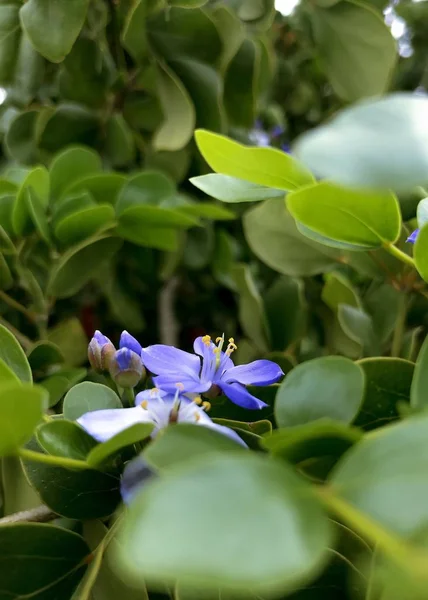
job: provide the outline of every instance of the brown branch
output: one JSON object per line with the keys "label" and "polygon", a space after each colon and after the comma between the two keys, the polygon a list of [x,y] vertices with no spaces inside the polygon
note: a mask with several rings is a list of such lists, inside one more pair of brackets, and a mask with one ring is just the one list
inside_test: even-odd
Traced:
{"label": "brown branch", "polygon": [[2,518],[0,518],[0,526],[24,522],[34,522],[43,523],[51,521],[57,517],[56,513],[55,513],[45,505],[42,505],[35,508],[15,513]]}

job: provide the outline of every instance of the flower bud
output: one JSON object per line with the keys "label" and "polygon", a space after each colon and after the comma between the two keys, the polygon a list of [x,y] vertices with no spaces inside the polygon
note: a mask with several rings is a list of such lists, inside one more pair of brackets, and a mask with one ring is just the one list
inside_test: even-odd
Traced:
{"label": "flower bud", "polygon": [[119,345],[119,349],[127,348],[135,353],[139,356],[141,356],[142,347],[140,343],[131,335],[125,330],[121,334]]}
{"label": "flower bud", "polygon": [[99,331],[97,329],[88,346],[88,358],[91,365],[94,370],[100,372],[108,370],[110,361],[116,351],[115,347],[110,340]]}
{"label": "flower bud", "polygon": [[142,362],[140,356],[128,348],[123,348],[115,352],[115,353],[110,362],[109,368],[111,376],[117,385],[123,388],[132,388],[136,386],[145,375],[145,370]]}

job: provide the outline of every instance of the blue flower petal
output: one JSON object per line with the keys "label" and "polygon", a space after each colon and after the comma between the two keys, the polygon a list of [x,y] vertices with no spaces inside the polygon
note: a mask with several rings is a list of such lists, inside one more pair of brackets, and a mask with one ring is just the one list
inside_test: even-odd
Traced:
{"label": "blue flower petal", "polygon": [[120,370],[128,370],[131,366],[133,356],[133,352],[127,348],[122,348],[115,353],[114,358]]}
{"label": "blue flower petal", "polygon": [[143,349],[141,353],[142,360],[147,369],[156,375],[170,375],[171,373],[184,374],[188,375],[189,379],[198,380],[201,366],[199,357],[171,346],[156,344]]}
{"label": "blue flower petal", "polygon": [[226,371],[222,377],[222,380],[226,381],[227,383],[236,382],[246,385],[269,385],[278,381],[284,374],[281,368],[273,361],[263,359],[254,361],[245,365],[240,365]]}
{"label": "blue flower petal", "polygon": [[92,339],[95,339],[96,341],[99,345],[101,347],[107,344],[111,344],[111,342],[109,338],[104,335],[98,330],[96,330],[94,334]]}
{"label": "blue flower petal", "polygon": [[238,383],[227,383],[221,380],[218,384],[226,396],[234,403],[244,408],[251,409],[262,409],[268,405],[251,394],[247,391],[245,387]]}
{"label": "blue flower petal", "polygon": [[139,406],[131,408],[123,408],[93,411],[86,413],[77,419],[77,423],[88,433],[99,442],[104,442],[115,436],[115,435],[137,423],[144,423],[151,422],[147,411]]}
{"label": "blue flower petal", "polygon": [[135,353],[140,356],[141,355],[142,347],[140,343],[131,335],[125,330],[121,335],[119,345],[120,348],[127,348]]}
{"label": "blue flower petal", "polygon": [[125,504],[129,504],[135,496],[137,492],[141,490],[149,481],[157,476],[156,471],[151,467],[148,464],[141,456],[139,456],[127,464],[123,472],[120,484],[120,493]]}
{"label": "blue flower petal", "polygon": [[175,393],[177,389],[184,393],[196,393],[198,394],[206,391],[212,386],[212,382],[201,381],[199,378],[195,379],[188,378],[181,373],[168,373],[170,374],[161,375],[153,378],[153,381],[156,387],[161,389],[171,394]]}
{"label": "blue flower petal", "polygon": [[417,229],[411,233],[411,235],[407,238],[406,242],[415,243],[417,238],[419,234],[420,229],[419,228]]}

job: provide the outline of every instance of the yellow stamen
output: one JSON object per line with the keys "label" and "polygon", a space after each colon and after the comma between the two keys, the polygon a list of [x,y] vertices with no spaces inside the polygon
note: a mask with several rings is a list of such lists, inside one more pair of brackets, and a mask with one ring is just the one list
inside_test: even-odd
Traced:
{"label": "yellow stamen", "polygon": [[195,419],[197,423],[200,419],[200,414],[199,416],[198,412],[193,413],[195,414]]}
{"label": "yellow stamen", "polygon": [[150,394],[151,396],[155,396],[159,391],[159,389],[155,387],[150,390]]}
{"label": "yellow stamen", "polygon": [[217,337],[216,339],[216,343],[220,343],[220,342],[224,341],[224,337],[222,335],[221,337]]}
{"label": "yellow stamen", "polygon": [[209,411],[211,408],[211,403],[207,401],[203,401],[205,402],[202,402],[202,406],[205,411]]}
{"label": "yellow stamen", "polygon": [[237,346],[234,341],[234,338],[229,338],[228,343],[229,341],[229,343],[226,350],[226,355],[229,356],[231,355],[233,351],[237,350]]}
{"label": "yellow stamen", "polygon": [[198,405],[202,404],[202,400],[201,396],[197,396],[193,398],[193,402],[197,404]]}
{"label": "yellow stamen", "polygon": [[148,405],[148,401],[146,400],[145,400],[141,402],[140,405],[143,409],[147,409]]}
{"label": "yellow stamen", "polygon": [[209,347],[211,343],[211,337],[208,335],[206,335],[202,337],[202,341],[205,345]]}

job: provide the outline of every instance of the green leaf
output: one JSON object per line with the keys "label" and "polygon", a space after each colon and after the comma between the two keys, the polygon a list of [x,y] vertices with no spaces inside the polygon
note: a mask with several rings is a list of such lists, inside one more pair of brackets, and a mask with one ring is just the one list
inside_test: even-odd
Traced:
{"label": "green leaf", "polygon": [[20,34],[19,13],[20,6],[18,2],[11,2],[0,4],[0,83],[5,84],[9,83],[13,77],[15,67],[16,55],[16,49],[19,43]]}
{"label": "green leaf", "polygon": [[59,104],[51,114],[40,136],[39,142],[40,147],[50,152],[57,152],[61,150],[66,146],[72,144],[92,144],[98,133],[98,116],[95,112],[90,110],[83,106],[69,103],[71,104]]}
{"label": "green leaf", "polygon": [[258,148],[245,146],[223,136],[204,130],[197,130],[194,135],[200,152],[209,165],[214,171],[260,185],[285,190],[293,190],[305,185],[311,184],[314,180],[311,174],[306,168],[290,155],[273,148]]}
{"label": "green leaf", "polygon": [[265,436],[262,441],[262,446],[275,456],[282,458],[294,464],[298,464],[304,461],[327,456],[332,456],[338,458],[352,446],[362,438],[362,432],[357,429],[329,419],[321,419],[316,421],[292,427],[287,427],[276,430],[269,436]]}
{"label": "green leaf", "polygon": [[70,383],[68,379],[62,376],[58,375],[53,375],[39,382],[40,385],[48,391],[49,395],[49,402],[48,404],[49,408],[55,406],[63,397],[70,387]]}
{"label": "green leaf", "polygon": [[104,203],[108,202],[114,204],[122,188],[126,181],[126,178],[123,174],[112,172],[110,173],[99,173],[91,174],[76,180],[64,190],[63,196],[68,196],[87,193],[94,198],[97,203]]}
{"label": "green leaf", "polygon": [[48,394],[42,387],[33,387],[29,384],[13,383],[7,383],[0,386],[0,455],[12,454],[21,446],[30,439],[34,429],[41,419],[44,411],[47,407],[48,401]]}
{"label": "green leaf", "polygon": [[78,318],[72,317],[59,322],[55,327],[49,330],[48,335],[48,341],[57,346],[65,361],[68,366],[77,366],[83,363],[87,358],[87,354],[88,340],[81,324]]}
{"label": "green leaf", "polygon": [[0,324],[0,358],[16,375],[21,381],[31,383],[32,381],[32,376],[31,369],[26,356],[20,345],[12,333],[7,328]]}
{"label": "green leaf", "polygon": [[421,229],[417,237],[416,242],[414,246],[414,258],[417,269],[422,278],[426,281],[428,281],[428,256],[427,252],[428,246],[428,225],[424,225]]}
{"label": "green leaf", "polygon": [[83,191],[70,196],[66,195],[53,206],[53,226],[54,226],[63,219],[70,215],[82,209],[97,206],[92,194],[86,191]]}
{"label": "green leaf", "polygon": [[367,430],[371,430],[399,417],[398,407],[409,402],[410,392],[414,369],[414,364],[406,360],[395,358],[381,357],[383,358],[369,358],[358,361],[358,365],[363,369],[366,379],[366,388],[363,403],[354,424]]}
{"label": "green leaf", "polygon": [[124,448],[145,440],[153,431],[154,425],[150,423],[136,423],[125,430],[119,433],[106,442],[99,444],[91,450],[86,459],[88,463],[91,467],[96,467],[105,461],[111,456]]}
{"label": "green leaf", "polygon": [[380,14],[365,3],[348,0],[344,0],[328,8],[314,7],[310,14],[317,48],[328,78],[337,95],[346,101],[354,101],[361,98],[379,95],[385,92],[389,86],[392,73],[397,58],[396,43]]}
{"label": "green leaf", "polygon": [[[242,452],[235,455],[212,455],[209,460],[194,460],[184,467],[174,469],[166,476],[149,485],[134,499],[124,520],[124,525],[119,539],[123,545],[117,556],[121,570],[133,581],[141,581],[143,572],[149,583],[174,583],[177,578],[184,586],[203,592],[213,592],[220,586],[243,593],[250,589],[255,592],[269,591],[270,595],[282,593],[309,579],[323,561],[330,538],[329,524],[315,498],[311,495],[306,483],[283,464],[248,453]],[[251,547],[251,553],[238,552],[230,539],[239,540],[240,548]],[[192,505],[192,510],[183,512],[183,507]],[[202,502],[195,502],[195,498],[203,498]],[[172,530],[177,534],[171,537]]]}
{"label": "green leaf", "polygon": [[428,415],[423,415],[392,425],[384,427],[381,434],[374,432],[369,434],[343,457],[335,469],[330,480],[332,490],[363,513],[392,531],[408,537],[422,529],[428,519],[428,487],[426,476],[427,447],[426,442],[428,431]]}
{"label": "green leaf", "polygon": [[422,410],[428,405],[428,370],[427,366],[428,360],[428,335],[424,341],[418,355],[416,362],[410,393],[410,403],[412,407],[417,410]]}
{"label": "green leaf", "polygon": [[14,280],[7,262],[2,253],[0,253],[0,289],[6,290],[12,287]]}
{"label": "green leaf", "polygon": [[40,506],[40,499],[37,493],[30,485],[25,475],[20,459],[14,455],[7,457],[3,457],[1,461],[1,472],[3,491],[3,502],[2,511],[5,516],[18,512],[34,508]]}
{"label": "green leaf", "polygon": [[375,355],[380,353],[379,345],[379,341],[375,333],[373,322],[370,316],[362,310],[349,305],[341,304],[338,310],[338,320],[343,330],[350,339],[359,344],[362,349],[364,354],[369,355]]}
{"label": "green leaf", "polygon": [[35,600],[54,600],[58,598],[69,599],[85,572],[90,551],[84,540],[74,532],[50,524],[32,523],[20,523],[0,528],[1,565],[0,574],[3,598],[31,598]]}
{"label": "green leaf", "polygon": [[37,120],[39,115],[38,111],[30,110],[17,114],[8,127],[4,140],[7,151],[10,157],[23,164],[31,164],[37,161],[38,157],[38,151],[36,147],[36,135],[35,131]]}
{"label": "green leaf", "polygon": [[[70,51],[83,26],[86,16],[89,0],[28,0],[20,11],[21,22],[23,27],[37,51],[50,61],[55,62],[61,62]],[[49,35],[45,34],[49,30]]]}
{"label": "green leaf", "polygon": [[211,11],[211,15],[217,27],[218,32],[222,38],[223,48],[222,54],[219,61],[219,71],[224,74],[228,66],[243,42],[245,37],[245,29],[242,22],[232,10],[227,6],[221,4],[212,6]]}
{"label": "green leaf", "polygon": [[74,422],[61,419],[62,420],[55,420],[42,424],[36,431],[36,439],[41,448],[47,453],[55,456],[66,457],[81,460],[85,460],[87,455],[96,445],[96,441],[78,425]]}
{"label": "green leaf", "polygon": [[[375,288],[365,296],[364,301],[366,307],[372,318],[373,326],[375,334],[381,343],[386,342],[392,334],[396,325],[400,306],[400,303],[403,299],[401,291],[386,283],[384,283]],[[388,307],[387,311],[384,307]]]}
{"label": "green leaf", "polygon": [[260,48],[254,40],[249,38],[244,38],[236,53],[230,61],[227,69],[225,73],[224,90],[224,99],[225,105],[229,119],[235,126],[249,129],[253,126],[256,114],[258,96],[257,81],[260,72],[261,62],[261,55]]}
{"label": "green leaf", "polygon": [[67,245],[75,244],[97,234],[101,234],[114,225],[115,221],[115,212],[113,207],[109,203],[92,207],[89,207],[69,215],[58,222],[55,228],[55,236],[62,242]]}
{"label": "green leaf", "polygon": [[122,243],[119,238],[107,237],[99,239],[91,239],[83,241],[78,245],[71,248],[62,256],[52,272],[48,287],[48,293],[59,298],[65,298],[75,294],[88,282],[103,262],[110,260],[114,254],[118,251]]}
{"label": "green leaf", "polygon": [[164,150],[172,151],[179,150],[185,146],[191,139],[195,124],[195,109],[188,93],[180,80],[171,69],[164,64],[159,63],[157,71],[157,85],[159,97],[162,107],[164,118],[163,122],[154,134],[152,143],[155,150],[159,151]]}
{"label": "green leaf", "polygon": [[135,158],[136,148],[133,133],[122,114],[116,113],[109,118],[106,125],[106,130],[105,151],[110,163],[114,167],[123,167],[132,163]]}
{"label": "green leaf", "polygon": [[428,111],[428,99],[414,94],[396,93],[379,100],[367,102],[344,109],[326,124],[302,135],[295,146],[295,154],[321,178],[326,178],[346,186],[373,189],[391,189],[397,191],[411,191],[415,186],[427,184],[428,160],[428,150],[425,142],[428,135],[428,124],[425,118]]}
{"label": "green leaf", "polygon": [[177,211],[183,214],[190,216],[203,218],[213,220],[228,220],[235,219],[236,217],[235,213],[213,202],[191,202],[184,204],[177,204]]}
{"label": "green leaf", "polygon": [[239,296],[239,320],[245,335],[262,351],[267,351],[269,347],[268,336],[269,335],[268,326],[261,297],[253,279],[248,266],[244,264],[238,264],[233,268],[232,275],[234,278]]}
{"label": "green leaf", "polygon": [[321,296],[323,301],[334,311],[337,312],[341,303],[355,308],[359,308],[361,306],[361,302],[357,292],[348,279],[341,272],[333,272],[325,275],[325,284],[323,288]]}
{"label": "green leaf", "polygon": [[0,380],[2,385],[7,384],[20,383],[19,379],[15,373],[6,363],[3,359],[0,359]]}
{"label": "green leaf", "polygon": [[306,310],[304,294],[304,287],[302,281],[286,276],[282,276],[277,278],[264,295],[264,305],[271,339],[270,349],[277,351],[285,351],[290,345],[301,337],[305,324]]}
{"label": "green leaf", "polygon": [[137,63],[142,62],[146,57],[148,49],[147,44],[146,24],[147,16],[147,0],[136,0],[131,5],[128,13],[126,19],[121,37],[122,44]]}
{"label": "green leaf", "polygon": [[83,382],[73,387],[66,395],[63,406],[64,418],[74,421],[84,414],[96,410],[118,408],[122,408],[122,404],[116,393],[110,388],[101,384],[89,382]]}
{"label": "green leaf", "polygon": [[37,198],[42,209],[46,208],[49,198],[49,174],[45,167],[39,166],[30,171],[23,181],[17,193],[12,214],[12,221],[15,233],[18,235],[22,235],[29,221],[29,216],[27,192],[30,187]]}
{"label": "green leaf", "polygon": [[305,237],[297,229],[294,220],[286,209],[284,203],[276,198],[264,202],[247,212],[244,216],[243,221],[245,236],[251,249],[259,259],[277,272],[293,276],[308,276],[331,270],[335,265],[340,256],[340,252],[324,246]]}
{"label": "green leaf", "polygon": [[100,172],[102,168],[101,160],[98,154],[94,151],[88,148],[76,146],[64,150],[55,156],[51,163],[49,169],[50,175],[52,202],[55,203],[61,196],[63,191],[78,179]]}
{"label": "green leaf", "polygon": [[189,181],[204,193],[224,202],[232,203],[251,202],[284,196],[284,190],[280,190],[251,183],[247,181],[230,176],[213,173],[197,177],[192,177]]}
{"label": "green leaf", "polygon": [[339,187],[327,182],[322,182],[288,194],[286,199],[287,207],[294,218],[305,226],[326,238],[325,243],[334,247],[336,242],[348,244],[351,250],[366,250],[380,248],[383,244],[395,242],[399,237],[401,229],[401,216],[397,199],[392,193],[364,193]]}
{"label": "green leaf", "polygon": [[183,423],[173,427],[168,427],[151,443],[146,448],[143,455],[146,460],[156,468],[161,470],[173,467],[180,463],[191,461],[195,456],[207,458],[213,454],[222,453],[230,455],[236,452],[240,452],[245,451],[245,448],[228,437],[219,432],[204,426]]}
{"label": "green leaf", "polygon": [[144,205],[158,205],[163,201],[168,199],[176,193],[176,187],[169,177],[162,172],[154,171],[145,171],[129,178],[123,187],[120,192],[115,206],[117,214],[121,214],[124,210],[133,206]]}
{"label": "green leaf", "polygon": [[46,215],[45,208],[37,195],[31,187],[25,190],[24,197],[26,201],[28,212],[35,227],[43,240],[49,244],[51,243],[50,231]]}
{"label": "green leaf", "polygon": [[328,418],[347,424],[351,423],[357,415],[363,400],[365,381],[363,369],[349,359],[342,357],[329,356],[308,361],[299,365],[289,372],[277,392],[275,403],[275,417],[279,427],[301,425],[324,418]]}
{"label": "green leaf", "polygon": [[[59,515],[72,519],[80,520],[84,519],[105,518],[111,515],[117,507],[120,500],[118,472],[103,473],[95,470],[76,471],[59,467],[54,467],[35,461],[23,460],[25,471],[30,482],[40,495],[41,501]],[[26,446],[33,451],[41,451],[40,447],[34,440]]]}

